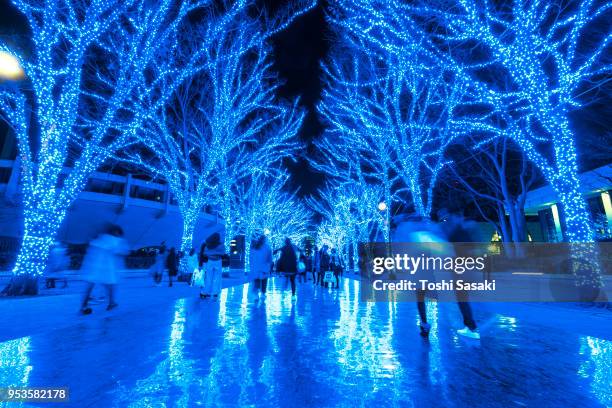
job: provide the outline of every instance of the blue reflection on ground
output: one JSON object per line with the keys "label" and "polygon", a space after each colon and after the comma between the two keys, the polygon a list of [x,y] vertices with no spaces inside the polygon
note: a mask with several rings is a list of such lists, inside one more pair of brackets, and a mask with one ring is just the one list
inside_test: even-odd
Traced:
{"label": "blue reflection on ground", "polygon": [[[10,385],[18,387],[27,387],[29,384],[29,379],[32,368],[29,357],[31,341],[30,337],[23,337],[17,339],[11,340],[0,344],[0,387]],[[4,402],[0,401],[0,407],[17,407],[22,406],[24,404]]]}
{"label": "blue reflection on ground", "polygon": [[265,406],[298,407],[302,406],[375,407],[506,407],[519,406],[557,407],[562,406],[599,407],[612,405],[612,344],[610,339],[575,332],[570,322],[555,322],[556,310],[549,308],[532,309],[527,305],[475,305],[477,316],[482,323],[483,339],[478,342],[457,337],[454,330],[459,327],[460,320],[456,305],[430,303],[427,308],[433,327],[428,340],[421,339],[416,328],[416,307],[410,303],[365,303],[359,301],[359,282],[345,278],[339,290],[323,289],[309,283],[298,285],[298,301],[294,303],[283,279],[272,279],[266,301],[255,305],[247,302],[247,287],[239,286],[223,289],[219,301],[202,301],[194,297],[173,300],[147,308],[0,343],[0,382],[4,385],[70,386],[71,402],[57,406],[92,407],[186,407]]}

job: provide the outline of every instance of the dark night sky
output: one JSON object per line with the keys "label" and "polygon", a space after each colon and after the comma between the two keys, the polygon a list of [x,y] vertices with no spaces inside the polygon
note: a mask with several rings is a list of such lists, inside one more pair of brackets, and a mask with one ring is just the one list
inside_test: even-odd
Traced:
{"label": "dark night sky", "polygon": [[2,34],[13,33],[20,33],[25,31],[27,26],[27,22],[25,18],[17,11],[9,0],[0,0],[0,26]]}
{"label": "dark night sky", "polygon": [[[324,176],[316,172],[309,167],[305,158],[312,150],[311,142],[314,138],[319,137],[323,129],[316,115],[315,107],[319,100],[321,90],[320,71],[320,62],[325,56],[329,47],[326,34],[326,25],[324,15],[325,2],[320,0],[317,7],[299,18],[285,31],[274,37],[275,63],[275,68],[285,82],[281,89],[281,97],[291,99],[299,97],[303,107],[307,109],[308,113],[299,136],[305,145],[304,151],[295,163],[288,160],[284,163],[292,174],[292,189],[300,188],[299,195],[307,195],[312,193],[324,182]],[[279,3],[273,1],[267,3]]]}

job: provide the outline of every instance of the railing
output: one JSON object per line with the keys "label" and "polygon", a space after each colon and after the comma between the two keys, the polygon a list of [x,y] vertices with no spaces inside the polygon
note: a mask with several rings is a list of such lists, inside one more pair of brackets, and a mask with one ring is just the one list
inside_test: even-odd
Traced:
{"label": "railing", "polygon": [[[169,190],[168,185],[134,178],[131,174],[124,176],[106,173],[94,172],[89,179],[86,186],[79,196],[80,199],[108,202],[119,203],[124,207],[134,205],[158,208],[165,211],[178,212],[178,207]],[[0,192],[7,196],[11,196],[17,194],[19,190],[19,162],[15,160],[0,160]],[[217,221],[221,218],[218,210],[209,206],[201,212],[215,217]],[[70,168],[64,168],[62,175],[68,176]]]}

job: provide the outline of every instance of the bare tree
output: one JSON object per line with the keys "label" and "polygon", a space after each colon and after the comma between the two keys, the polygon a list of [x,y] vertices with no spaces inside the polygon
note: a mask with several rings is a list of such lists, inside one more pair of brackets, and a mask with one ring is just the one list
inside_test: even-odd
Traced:
{"label": "bare tree", "polygon": [[[539,181],[539,175],[535,168],[528,160],[522,151],[507,138],[494,140],[486,145],[480,146],[475,149],[468,146],[478,143],[469,143],[455,154],[453,163],[450,167],[452,176],[450,180],[458,180],[462,190],[472,197],[474,204],[479,211],[482,217],[493,224],[504,242],[526,242],[528,232],[526,227],[525,206],[528,191]],[[494,217],[484,208],[489,205],[493,208]]]}
{"label": "bare tree", "polygon": [[[83,189],[90,174],[115,153],[135,142],[134,137],[145,121],[147,115],[139,109],[141,99],[146,98],[156,106],[164,105],[172,91],[202,67],[202,52],[210,45],[203,39],[191,52],[191,57],[179,65],[172,59],[167,59],[165,70],[153,78],[151,68],[159,57],[169,54],[179,46],[181,30],[190,24],[187,17],[192,11],[208,7],[210,2],[203,0],[178,4],[171,0],[152,3],[140,0],[75,2],[59,0],[41,3],[25,1],[16,1],[16,6],[27,17],[32,33],[32,57],[25,58],[2,44],[0,49],[17,55],[26,74],[26,80],[16,84],[4,84],[0,89],[0,109],[16,136],[18,143],[24,213],[24,234],[14,270],[15,277],[5,292],[15,294],[36,292],[35,278],[43,273],[52,244],[69,207]],[[228,19],[224,17],[208,21],[221,30]],[[239,3],[227,10],[226,17],[230,16],[244,5]],[[65,178],[65,166],[70,166]]]}
{"label": "bare tree", "polygon": [[[178,203],[183,219],[182,251],[191,249],[194,229],[200,213],[206,205],[214,204],[218,206],[226,227],[225,240],[226,251],[237,228],[237,208],[232,187],[242,179],[294,152],[295,144],[292,140],[300,128],[304,115],[296,102],[287,105],[276,98],[278,79],[271,69],[271,49],[267,42],[269,37],[278,30],[278,21],[269,24],[248,18],[247,9],[239,14],[221,31],[208,29],[204,35],[210,45],[203,53],[204,68],[184,86],[177,90],[168,104],[160,109],[147,107],[151,113],[146,131],[139,134],[141,144],[122,158],[164,177]],[[290,14],[286,19],[292,19],[296,15]]]}

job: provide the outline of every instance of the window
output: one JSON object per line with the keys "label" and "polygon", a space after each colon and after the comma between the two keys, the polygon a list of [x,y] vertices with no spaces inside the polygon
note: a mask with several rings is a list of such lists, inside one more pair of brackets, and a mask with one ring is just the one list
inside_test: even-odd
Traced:
{"label": "window", "polygon": [[93,179],[89,179],[84,191],[105,194],[122,196],[124,192],[124,183],[109,180]]}
{"label": "window", "polygon": [[137,185],[132,185],[130,191],[130,197],[140,199],[151,201],[159,202],[163,202],[165,193],[164,191],[148,187],[141,186]]}

